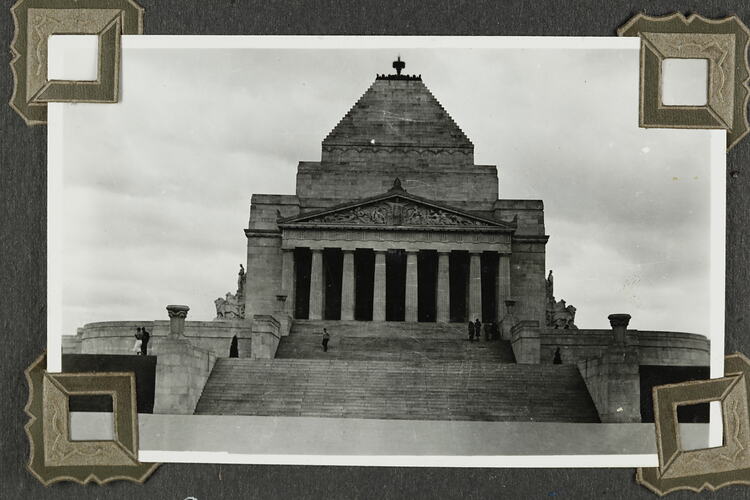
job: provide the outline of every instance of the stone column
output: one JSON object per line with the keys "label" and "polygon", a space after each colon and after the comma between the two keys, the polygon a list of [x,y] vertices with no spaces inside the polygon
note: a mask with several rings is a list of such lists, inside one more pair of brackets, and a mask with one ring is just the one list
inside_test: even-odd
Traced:
{"label": "stone column", "polygon": [[375,257],[373,293],[373,321],[385,321],[386,293],[386,254],[384,250],[375,250]]}
{"label": "stone column", "polygon": [[449,263],[450,252],[438,252],[438,259],[437,285],[436,296],[436,318],[437,322],[444,322],[446,323],[450,321],[450,286]]}
{"label": "stone column", "polygon": [[286,296],[284,303],[284,312],[293,317],[295,312],[295,277],[294,254],[293,249],[282,249],[282,295]]}
{"label": "stone column", "polygon": [[499,254],[496,282],[496,310],[497,320],[501,320],[504,316],[505,306],[505,301],[511,299],[510,272],[510,254]]}
{"label": "stone column", "polygon": [[324,297],[323,272],[322,249],[312,249],[311,273],[310,284],[309,313],[310,320],[319,320],[323,318]]}
{"label": "stone column", "polygon": [[190,308],[186,305],[168,305],[166,307],[170,320],[170,330],[169,337],[174,338],[181,336],[184,332],[185,319]]}
{"label": "stone column", "polygon": [[468,309],[469,315],[469,319],[473,321],[478,318],[482,320],[482,306],[481,283],[481,254],[472,252],[470,255],[469,291],[469,305]]}
{"label": "stone column", "polygon": [[405,313],[405,322],[417,322],[418,318],[418,255],[416,250],[409,250],[407,253],[406,268]]}
{"label": "stone column", "polygon": [[355,298],[356,288],[355,283],[354,260],[354,250],[343,250],[343,256],[342,279],[341,304],[341,320],[354,320]]}

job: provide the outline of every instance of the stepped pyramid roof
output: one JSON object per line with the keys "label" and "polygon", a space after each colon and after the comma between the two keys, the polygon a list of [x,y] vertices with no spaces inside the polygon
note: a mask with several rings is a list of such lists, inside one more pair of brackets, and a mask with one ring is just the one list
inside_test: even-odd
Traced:
{"label": "stepped pyramid roof", "polygon": [[402,75],[400,71],[404,66],[393,63],[399,74],[393,75],[378,75],[375,81],[323,141],[323,147],[398,147],[422,149],[427,148],[461,148],[473,150],[472,143],[422,81],[421,76]]}

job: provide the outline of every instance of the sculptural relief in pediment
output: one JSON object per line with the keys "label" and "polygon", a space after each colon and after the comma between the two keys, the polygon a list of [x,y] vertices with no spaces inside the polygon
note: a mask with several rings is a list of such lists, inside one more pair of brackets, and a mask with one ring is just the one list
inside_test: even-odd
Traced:
{"label": "sculptural relief in pediment", "polygon": [[352,224],[402,226],[443,226],[478,227],[491,225],[491,223],[428,205],[418,203],[408,200],[387,200],[381,202],[344,209],[308,219],[304,222],[324,224]]}

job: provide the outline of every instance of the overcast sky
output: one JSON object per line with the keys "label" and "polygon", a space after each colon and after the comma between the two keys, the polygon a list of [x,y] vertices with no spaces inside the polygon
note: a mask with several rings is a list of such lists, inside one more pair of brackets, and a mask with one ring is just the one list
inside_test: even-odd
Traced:
{"label": "overcast sky", "polygon": [[547,268],[555,271],[555,295],[578,307],[576,323],[583,328],[609,328],[607,314],[626,311],[633,316],[631,328],[708,333],[709,134],[705,131],[639,129],[637,116],[638,50],[249,50],[124,50],[123,54],[121,103],[65,105],[65,207],[63,315],[64,334],[92,321],[167,319],[165,304],[182,303],[190,305],[189,320],[211,320],[215,314],[213,299],[235,290],[238,266],[246,261],[246,229],[252,193],[294,194],[297,161],[320,159],[320,142],[374,80],[376,73],[392,73],[391,64],[398,52],[407,63],[406,73],[417,73],[475,145],[475,163],[498,165],[500,198],[544,199],[547,235]]}

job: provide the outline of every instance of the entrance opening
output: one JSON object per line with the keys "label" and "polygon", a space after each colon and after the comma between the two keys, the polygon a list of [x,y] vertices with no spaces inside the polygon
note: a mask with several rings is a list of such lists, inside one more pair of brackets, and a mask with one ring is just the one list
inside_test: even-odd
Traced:
{"label": "entrance opening", "polygon": [[419,322],[436,322],[436,297],[438,256],[437,251],[431,250],[426,250],[418,252],[418,313],[417,317]]}
{"label": "entrance opening", "polygon": [[322,255],[324,275],[324,287],[325,291],[324,298],[324,314],[323,319],[328,320],[340,320],[341,316],[341,299],[342,281],[343,259],[343,251],[339,248],[325,248]]}
{"label": "entrance opening", "polygon": [[386,258],[386,321],[404,321],[405,317],[405,296],[406,274],[406,251],[399,249],[387,250]]}
{"label": "entrance opening", "polygon": [[498,320],[496,300],[496,281],[499,256],[498,252],[484,252],[481,256],[481,282],[482,304],[482,321],[485,323]]}
{"label": "entrance opening", "polygon": [[294,317],[297,319],[309,319],[309,313],[310,283],[312,254],[310,248],[295,248],[294,252],[296,289],[295,294],[295,306]]}
{"label": "entrance opening", "polygon": [[354,251],[355,295],[355,320],[364,321],[371,321],[373,310],[373,294],[374,278],[375,252],[369,249],[358,249]]}
{"label": "entrance opening", "polygon": [[450,322],[466,322],[468,313],[467,308],[468,285],[469,275],[469,253],[466,251],[451,251],[449,259],[450,306]]}

